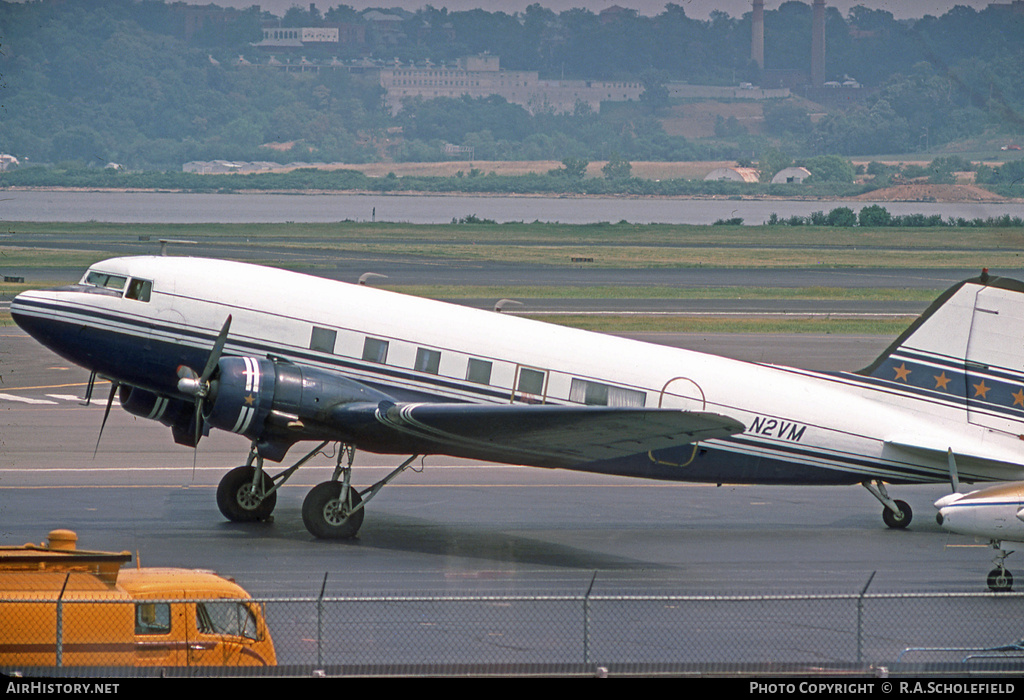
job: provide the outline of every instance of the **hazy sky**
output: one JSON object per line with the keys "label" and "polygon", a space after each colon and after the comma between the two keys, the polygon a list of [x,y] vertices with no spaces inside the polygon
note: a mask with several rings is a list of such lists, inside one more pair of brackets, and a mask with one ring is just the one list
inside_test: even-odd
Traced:
{"label": "hazy sky", "polygon": [[[344,4],[360,10],[372,7],[400,7],[414,11],[427,5],[457,11],[479,8],[489,11],[520,12],[536,1],[542,6],[557,12],[579,7],[598,12],[614,5],[635,9],[645,15],[657,15],[663,11],[667,0],[350,0],[344,3],[333,0],[314,0],[313,4],[322,12],[336,5]],[[990,4],[988,0],[827,0],[827,5],[838,9],[845,15],[852,6],[861,5],[874,9],[882,9],[892,13],[897,19],[916,18],[929,14],[940,16],[956,5],[964,5],[980,9]],[[684,7],[688,17],[705,20],[711,11],[719,9],[737,18],[750,10],[751,0],[675,0],[675,4]],[[279,16],[292,6],[307,8],[311,1],[283,0],[212,0],[213,4],[235,7],[248,7],[254,4]],[[765,0],[766,10],[776,9],[783,0]],[[187,0],[195,4],[210,4],[211,0]],[[1012,0],[1000,0],[1005,5]],[[807,5],[812,0],[804,0]]]}

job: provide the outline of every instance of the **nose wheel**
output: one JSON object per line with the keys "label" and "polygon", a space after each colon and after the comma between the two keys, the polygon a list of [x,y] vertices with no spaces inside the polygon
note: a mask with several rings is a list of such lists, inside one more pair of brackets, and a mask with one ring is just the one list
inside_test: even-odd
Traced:
{"label": "nose wheel", "polygon": [[905,529],[910,523],[913,517],[912,510],[909,504],[901,500],[895,500],[890,497],[883,482],[878,480],[871,482],[865,482],[861,484],[883,505],[882,519],[886,526],[893,529]]}
{"label": "nose wheel", "polygon": [[1004,563],[1006,558],[1014,552],[1002,549],[1002,542],[993,540],[991,544],[992,547],[997,550],[997,554],[993,561],[996,566],[987,576],[987,584],[990,590],[994,592],[1008,592],[1012,590],[1013,582],[1013,577],[1010,571],[1005,568]]}

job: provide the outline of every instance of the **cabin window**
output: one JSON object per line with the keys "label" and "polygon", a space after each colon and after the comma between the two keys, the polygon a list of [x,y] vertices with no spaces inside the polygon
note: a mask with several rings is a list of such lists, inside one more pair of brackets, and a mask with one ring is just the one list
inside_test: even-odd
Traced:
{"label": "cabin window", "polygon": [[543,397],[544,391],[545,372],[538,370],[525,368],[521,368],[517,388],[520,393],[527,394],[531,394]]}
{"label": "cabin window", "polygon": [[441,354],[439,351],[422,348],[418,348],[417,350],[414,368],[417,371],[433,374],[438,374]]}
{"label": "cabin window", "polygon": [[492,363],[488,361],[471,358],[468,365],[466,379],[471,382],[488,385],[490,382],[492,367]]}
{"label": "cabin window", "polygon": [[198,631],[209,634],[222,634],[249,638],[254,640],[258,639],[258,626],[250,610],[241,603],[233,602],[221,602],[196,603],[197,627]]}
{"label": "cabin window", "polygon": [[569,401],[582,404],[624,407],[643,407],[646,402],[646,392],[623,388],[592,381],[574,378],[571,383]]}
{"label": "cabin window", "polygon": [[333,353],[335,348],[337,334],[336,330],[313,326],[309,348],[312,350],[329,353]]}
{"label": "cabin window", "polygon": [[135,633],[139,635],[147,635],[168,634],[171,628],[170,605],[166,603],[142,602],[135,604]]}
{"label": "cabin window", "polygon": [[386,363],[388,348],[388,341],[372,338],[365,338],[362,356],[363,360],[382,364]]}
{"label": "cabin window", "polygon": [[152,281],[133,278],[129,283],[124,298],[136,300],[143,302],[149,302],[151,297],[152,285]]}
{"label": "cabin window", "polygon": [[86,277],[85,283],[95,286],[119,291],[123,291],[128,278],[124,276],[114,275],[97,271],[89,271]]}

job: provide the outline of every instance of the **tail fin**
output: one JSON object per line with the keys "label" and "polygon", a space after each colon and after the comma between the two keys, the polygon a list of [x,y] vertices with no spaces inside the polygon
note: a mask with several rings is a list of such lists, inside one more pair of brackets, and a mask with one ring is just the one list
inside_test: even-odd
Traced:
{"label": "tail fin", "polygon": [[946,291],[873,363],[859,373],[959,405],[966,410],[969,422],[1018,435],[1024,434],[1024,283],[1008,278],[989,277],[986,270],[980,277],[964,281]]}

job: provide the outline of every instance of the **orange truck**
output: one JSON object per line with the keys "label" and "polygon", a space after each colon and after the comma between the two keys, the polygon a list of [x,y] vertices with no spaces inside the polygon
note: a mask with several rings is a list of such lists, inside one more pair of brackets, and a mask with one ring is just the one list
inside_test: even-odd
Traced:
{"label": "orange truck", "polygon": [[53,530],[46,544],[0,547],[0,670],[14,670],[32,667],[91,666],[275,666],[276,652],[266,624],[263,606],[252,601],[248,593],[236,583],[207,571],[170,568],[124,568],[131,559],[130,552],[112,553],[77,549],[77,534],[67,530]]}

